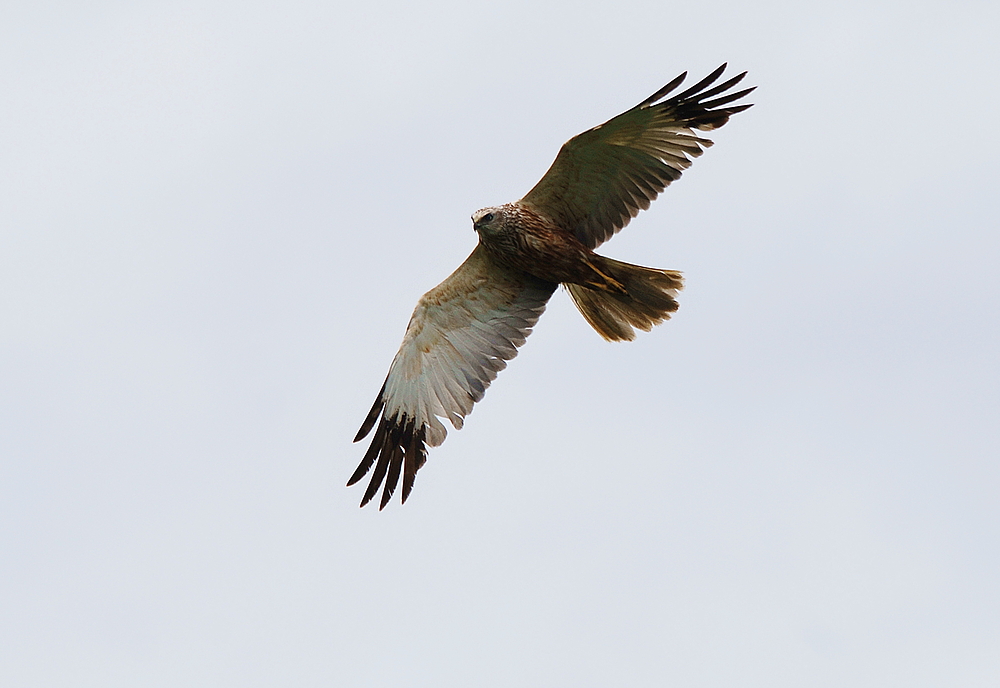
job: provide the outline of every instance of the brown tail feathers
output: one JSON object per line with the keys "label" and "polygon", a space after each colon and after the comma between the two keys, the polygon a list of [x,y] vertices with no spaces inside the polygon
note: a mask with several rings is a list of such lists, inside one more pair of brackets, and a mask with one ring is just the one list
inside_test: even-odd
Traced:
{"label": "brown tail feathers", "polygon": [[655,325],[670,318],[670,314],[678,309],[677,292],[684,287],[681,272],[642,267],[617,261],[601,256],[594,255],[600,270],[625,287],[625,293],[610,289],[597,289],[575,284],[564,284],[578,309],[591,326],[605,339],[611,341],[630,341],[636,337],[633,327],[647,332]]}

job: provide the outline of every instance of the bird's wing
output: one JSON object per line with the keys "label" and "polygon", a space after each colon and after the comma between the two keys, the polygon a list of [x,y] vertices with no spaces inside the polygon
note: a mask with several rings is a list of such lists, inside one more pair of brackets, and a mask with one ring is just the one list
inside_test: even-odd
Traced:
{"label": "bird's wing", "polygon": [[400,348],[392,363],[386,381],[354,441],[359,441],[376,427],[370,447],[347,485],[353,485],[376,466],[360,506],[369,503],[384,480],[380,509],[388,503],[403,472],[402,501],[407,500],[417,471],[426,461],[426,445],[439,446],[448,434],[440,418],[447,418],[457,430],[495,377],[515,355],[536,322],[557,285],[508,268],[496,262],[480,245],[452,275],[420,299],[413,313]]}
{"label": "bird's wing", "polygon": [[668,99],[662,100],[683,82],[687,73],[682,74],[637,106],[571,139],[563,145],[555,161],[540,181],[521,201],[575,234],[580,241],[593,250],[621,229],[687,168],[713,142],[695,134],[694,130],[706,131],[722,127],[733,114],[749,108],[750,104],[722,107],[752,92],[751,88],[732,93],[726,93],[744,78],[746,71],[711,88],[727,67],[723,65],[698,84]]}

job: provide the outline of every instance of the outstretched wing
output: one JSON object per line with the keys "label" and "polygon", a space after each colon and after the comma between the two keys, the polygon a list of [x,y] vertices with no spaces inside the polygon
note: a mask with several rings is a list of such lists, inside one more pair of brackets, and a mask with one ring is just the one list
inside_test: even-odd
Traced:
{"label": "outstretched wing", "polygon": [[386,507],[403,472],[402,502],[406,500],[412,488],[416,472],[426,462],[426,445],[439,446],[448,434],[439,418],[447,418],[457,430],[495,377],[515,355],[536,322],[557,285],[508,268],[495,261],[480,245],[452,275],[420,299],[413,313],[400,348],[393,361],[386,380],[354,442],[361,440],[375,427],[375,433],[367,453],[347,484],[353,485],[376,466],[360,506],[367,504],[385,481],[379,509]]}
{"label": "outstretched wing", "polygon": [[662,100],[685,80],[686,72],[632,109],[571,139],[563,145],[554,163],[539,182],[521,201],[573,233],[583,243],[593,250],[621,229],[687,168],[712,142],[695,134],[693,130],[711,130],[723,126],[731,115],[749,108],[750,104],[722,107],[752,92],[753,88],[726,93],[744,78],[746,71],[710,89],[727,67],[723,65],[693,87],[666,100]]}

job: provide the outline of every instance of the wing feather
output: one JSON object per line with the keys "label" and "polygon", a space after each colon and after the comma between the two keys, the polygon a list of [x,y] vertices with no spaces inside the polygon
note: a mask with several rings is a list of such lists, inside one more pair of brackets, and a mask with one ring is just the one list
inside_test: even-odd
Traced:
{"label": "wing feather", "polygon": [[665,100],[686,78],[685,72],[632,109],[569,140],[561,149],[554,163],[534,188],[520,201],[573,233],[583,243],[593,250],[621,229],[685,171],[712,142],[693,133],[722,127],[731,115],[749,108],[751,104],[723,107],[749,94],[753,88],[727,93],[745,77],[745,71],[713,87],[726,69],[724,64],[687,90]]}
{"label": "wing feather", "polygon": [[445,417],[457,430],[493,380],[523,344],[557,285],[498,264],[480,245],[451,276],[419,300],[386,380],[354,441],[361,440],[376,428],[370,446],[347,485],[353,485],[372,470],[372,475],[361,505],[373,500],[381,485],[380,510],[389,502],[402,475],[402,502],[408,498],[417,472],[426,460],[426,447],[440,445],[448,434],[440,419]]}

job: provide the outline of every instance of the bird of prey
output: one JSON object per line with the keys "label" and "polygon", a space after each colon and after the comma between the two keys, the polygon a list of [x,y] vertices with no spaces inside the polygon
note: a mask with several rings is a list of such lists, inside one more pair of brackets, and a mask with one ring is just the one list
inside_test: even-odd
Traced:
{"label": "bird of prey", "polygon": [[402,503],[410,495],[416,473],[426,462],[426,446],[439,446],[448,434],[441,420],[446,418],[457,430],[495,377],[525,341],[557,286],[562,283],[585,319],[608,341],[633,340],[635,327],[648,332],[678,308],[676,297],[682,286],[682,273],[630,265],[596,254],[593,250],[621,229],[713,143],[694,132],[715,130],[752,104],[731,105],[754,89],[731,91],[745,77],[746,71],[714,86],[725,70],[725,64],[693,86],[670,97],[686,78],[686,72],[631,109],[567,141],[542,179],[520,201],[478,210],[472,217],[479,244],[455,272],[419,300],[381,390],[354,441],[359,441],[375,429],[373,440],[348,485],[353,485],[375,467],[360,506],[365,506],[383,485],[380,510],[390,501],[402,473]]}

